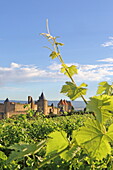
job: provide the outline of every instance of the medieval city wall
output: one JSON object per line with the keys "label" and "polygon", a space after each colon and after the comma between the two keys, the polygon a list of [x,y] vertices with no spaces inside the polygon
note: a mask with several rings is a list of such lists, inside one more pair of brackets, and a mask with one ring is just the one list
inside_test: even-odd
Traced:
{"label": "medieval city wall", "polygon": [[59,114],[60,113],[60,109],[55,107],[49,106],[48,105],[47,112],[49,115],[52,111],[53,114]]}
{"label": "medieval city wall", "polygon": [[15,108],[14,109],[15,112],[20,111],[27,111],[28,109],[28,107],[25,107],[24,109],[25,104],[22,104],[18,103],[20,104],[16,103],[14,105]]}
{"label": "medieval city wall", "polygon": [[30,108],[36,111],[37,109],[37,104],[33,104],[33,108]]}
{"label": "medieval city wall", "polygon": [[58,104],[58,107],[54,107],[54,106],[52,103],[51,106],[48,106],[48,102],[45,98],[43,92],[39,98],[39,100],[35,103],[34,104],[33,100],[31,96],[28,96],[28,102],[29,106],[24,108],[24,107],[26,104],[17,103],[13,102],[10,102],[8,98],[3,102],[5,103],[0,103],[0,119],[5,118],[12,117],[10,116],[21,114],[27,114],[27,112],[29,109],[33,109],[35,111],[39,112],[43,112],[44,115],[55,114],[60,114],[64,112],[68,112],[72,110],[72,105],[70,101],[62,100],[62,98]]}
{"label": "medieval city wall", "polygon": [[8,113],[9,117],[13,116],[14,115],[26,114],[26,111],[17,111],[13,112],[14,111]]}
{"label": "medieval city wall", "polygon": [[0,112],[4,112],[4,104],[2,103],[0,103]]}

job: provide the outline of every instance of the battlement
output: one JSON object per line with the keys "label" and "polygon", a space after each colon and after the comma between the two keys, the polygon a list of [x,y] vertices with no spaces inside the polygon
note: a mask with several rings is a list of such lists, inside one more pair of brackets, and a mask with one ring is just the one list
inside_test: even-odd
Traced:
{"label": "battlement", "polygon": [[0,119],[8,118],[12,116],[13,115],[22,114],[26,114],[28,110],[29,109],[31,109],[35,111],[36,112],[43,112],[41,113],[45,115],[52,114],[58,114],[71,111],[72,109],[72,105],[70,101],[62,100],[62,98],[58,104],[58,105],[57,109],[53,104],[50,106],[48,106],[48,102],[45,97],[43,93],[42,93],[40,97],[39,95],[39,100],[37,100],[34,104],[33,98],[30,96],[28,96],[28,100],[29,108],[27,107],[23,107],[27,104],[26,103],[24,104],[14,102],[10,102],[8,98],[3,102],[5,103],[0,103]]}

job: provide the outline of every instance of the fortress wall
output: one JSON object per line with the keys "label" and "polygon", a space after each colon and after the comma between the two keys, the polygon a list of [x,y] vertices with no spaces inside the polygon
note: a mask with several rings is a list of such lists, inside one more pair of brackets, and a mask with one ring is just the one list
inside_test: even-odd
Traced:
{"label": "fortress wall", "polygon": [[50,106],[48,106],[47,111],[48,115],[50,113],[50,109],[52,112],[52,107]]}
{"label": "fortress wall", "polygon": [[34,104],[34,106],[33,110],[37,110],[37,104]]}
{"label": "fortress wall", "polygon": [[50,111],[50,108],[53,113],[54,114],[58,114],[59,113],[59,109],[57,108],[52,108],[52,106],[48,106],[47,112],[49,115]]}
{"label": "fortress wall", "polygon": [[26,111],[14,111],[16,112],[11,112],[9,113],[9,117],[13,116],[13,115],[26,114]]}
{"label": "fortress wall", "polygon": [[15,103],[15,112],[20,111],[27,111],[28,110],[27,106],[25,109],[24,106],[26,104],[19,104]]}
{"label": "fortress wall", "polygon": [[54,108],[54,114],[58,114],[58,108]]}
{"label": "fortress wall", "polygon": [[0,112],[4,112],[4,104],[2,103],[0,103]]}
{"label": "fortress wall", "polygon": [[[24,105],[26,104],[19,104],[15,103],[15,107],[14,111],[16,112],[17,111],[27,111],[28,109],[28,107],[24,108]],[[33,110],[37,110],[37,105],[35,103],[33,106]]]}
{"label": "fortress wall", "polygon": [[13,111],[15,111],[15,103],[11,103],[10,106],[10,108],[8,110],[12,112]]}
{"label": "fortress wall", "polygon": [[0,113],[0,120],[3,119],[3,115],[4,114]]}

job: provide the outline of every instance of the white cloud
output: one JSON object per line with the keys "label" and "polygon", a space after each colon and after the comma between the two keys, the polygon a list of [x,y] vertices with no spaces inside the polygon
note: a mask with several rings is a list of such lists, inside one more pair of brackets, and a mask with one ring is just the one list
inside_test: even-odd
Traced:
{"label": "white cloud", "polygon": [[61,73],[57,72],[55,72],[55,73],[50,70],[49,71],[45,70],[42,70],[33,65],[24,65],[15,63],[11,63],[9,67],[0,67],[0,85],[1,85],[12,82],[14,83],[21,82],[25,82],[46,81],[59,78],[58,79],[62,77]]}
{"label": "white cloud", "polygon": [[11,68],[20,68],[21,66],[22,65],[12,62],[11,64]]}
{"label": "white cloud", "polygon": [[61,64],[54,63],[48,67],[50,70],[57,71],[61,68]]}
{"label": "white cloud", "polygon": [[113,44],[113,37],[109,37],[109,41],[106,42],[100,45],[104,46],[102,47],[107,47],[111,46],[112,48]]}
{"label": "white cloud", "polygon": [[[84,65],[78,64],[75,63],[76,66],[77,64],[78,69],[78,74],[74,76],[75,80],[79,82],[83,81],[87,82],[85,81],[97,81],[110,80],[111,78],[112,75],[113,77],[113,66],[112,62],[111,64],[105,64],[89,65]],[[59,65],[55,64],[55,67],[54,66],[54,64],[48,67],[52,70],[55,70],[54,68],[58,68],[62,67],[58,64]],[[106,58],[105,60],[107,60]],[[68,65],[70,65],[69,63]],[[57,71],[57,69],[56,70]]]}
{"label": "white cloud", "polygon": [[[0,67],[0,85],[4,85],[8,83],[12,83],[37,82],[46,82],[50,81],[54,82],[61,81],[67,81],[70,79],[61,73],[60,72],[61,65],[56,63],[51,64],[48,68],[48,69],[43,70],[33,65],[24,65],[15,63],[11,63],[9,67]],[[78,82],[79,82],[86,81],[84,82],[91,81],[98,81],[111,80],[111,79],[113,76],[113,64],[111,63],[107,64],[87,65],[83,65],[75,63],[76,66],[77,64],[78,70],[78,74],[74,76],[74,79]],[[71,63],[67,63],[67,65],[71,66]],[[106,61],[109,59],[103,59]],[[72,64],[74,64],[73,62]]]}
{"label": "white cloud", "polygon": [[101,60],[96,60],[99,61],[106,62],[113,63],[113,58],[106,58]]}

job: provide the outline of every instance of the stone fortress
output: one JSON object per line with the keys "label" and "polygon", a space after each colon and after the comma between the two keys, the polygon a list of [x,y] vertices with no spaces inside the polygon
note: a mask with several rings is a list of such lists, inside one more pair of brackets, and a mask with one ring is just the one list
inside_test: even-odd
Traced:
{"label": "stone fortress", "polygon": [[[45,115],[54,114],[60,114],[66,112],[71,112],[73,108],[73,107],[70,101],[63,100],[61,99],[58,104],[57,107],[54,107],[54,106],[52,103],[51,106],[48,106],[48,101],[46,100],[44,95],[42,91],[40,98],[39,96],[39,98],[40,99],[35,102],[34,102],[32,97],[30,96],[28,96],[28,99],[29,109],[35,110],[33,111],[38,112],[43,112],[41,113]],[[8,98],[3,102],[5,103],[0,103],[0,119],[8,118],[14,115],[21,114],[26,114],[28,109],[28,107],[23,107],[27,104],[23,104],[14,102],[10,102]]]}

